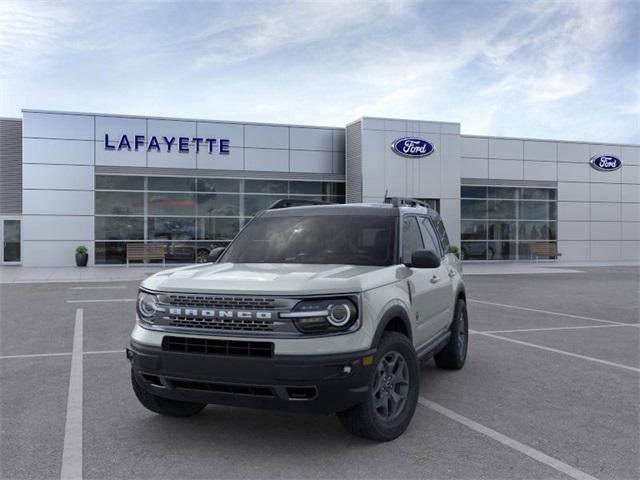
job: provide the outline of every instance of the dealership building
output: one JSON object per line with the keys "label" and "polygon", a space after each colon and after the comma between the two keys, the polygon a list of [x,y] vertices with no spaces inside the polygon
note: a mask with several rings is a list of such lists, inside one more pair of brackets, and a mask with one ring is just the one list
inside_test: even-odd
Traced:
{"label": "dealership building", "polygon": [[0,235],[3,239],[2,264],[30,266],[75,266],[75,248],[83,244],[89,251],[89,265],[127,264],[136,245],[160,246],[165,263],[190,263],[204,260],[212,247],[227,244],[251,217],[277,200],[287,198],[343,202],[381,202],[386,195],[419,198],[429,203],[441,213],[453,245],[459,246],[466,261],[528,261],[557,258],[557,262],[640,260],[640,145],[464,135],[458,123],[364,117],[342,127],[326,127],[28,110],[23,111],[22,119],[0,119]]}

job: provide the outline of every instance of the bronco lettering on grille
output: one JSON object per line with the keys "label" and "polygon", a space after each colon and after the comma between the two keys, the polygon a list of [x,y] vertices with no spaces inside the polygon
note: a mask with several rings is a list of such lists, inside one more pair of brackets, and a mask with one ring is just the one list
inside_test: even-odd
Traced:
{"label": "bronco lettering on grille", "polygon": [[182,317],[216,318],[243,319],[251,319],[268,320],[272,319],[273,312],[265,311],[226,310],[207,309],[181,308],[173,307],[169,307],[169,315],[173,316]]}

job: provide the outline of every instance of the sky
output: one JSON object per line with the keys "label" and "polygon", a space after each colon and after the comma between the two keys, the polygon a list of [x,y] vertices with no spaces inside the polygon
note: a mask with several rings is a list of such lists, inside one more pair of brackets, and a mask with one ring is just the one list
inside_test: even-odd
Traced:
{"label": "sky", "polygon": [[58,1],[2,0],[0,4],[0,117],[21,117],[21,108],[331,126],[340,127],[363,116],[461,122],[463,134],[640,143],[640,0],[524,1],[416,1],[400,0],[271,2],[209,1]]}

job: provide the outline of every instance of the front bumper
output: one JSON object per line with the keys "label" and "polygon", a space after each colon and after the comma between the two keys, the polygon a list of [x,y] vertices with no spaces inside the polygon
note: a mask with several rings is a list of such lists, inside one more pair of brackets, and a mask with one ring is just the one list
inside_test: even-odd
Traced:
{"label": "front bumper", "polygon": [[169,399],[203,403],[274,409],[298,412],[330,414],[345,410],[362,402],[366,398],[373,362],[363,362],[363,358],[375,355],[375,349],[355,353],[343,354],[295,356],[291,355],[276,355],[266,358],[177,352],[164,350],[160,347],[142,345],[132,340],[127,352],[135,376],[141,387],[154,394]]}

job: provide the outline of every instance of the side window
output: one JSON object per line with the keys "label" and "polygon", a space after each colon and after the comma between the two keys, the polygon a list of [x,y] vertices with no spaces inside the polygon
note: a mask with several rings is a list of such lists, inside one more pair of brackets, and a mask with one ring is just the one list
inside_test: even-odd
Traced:
{"label": "side window", "polygon": [[441,257],[442,255],[441,247],[431,222],[428,218],[424,217],[420,217],[419,221],[425,244],[425,249],[433,251],[437,255]]}
{"label": "side window", "polygon": [[435,224],[435,226],[443,248],[445,252],[447,252],[450,244],[449,241],[443,222],[441,218],[438,218]]}
{"label": "side window", "polygon": [[402,245],[402,257],[403,263],[410,263],[413,252],[424,248],[423,240],[420,231],[416,217],[411,216],[409,217],[404,217],[403,220]]}

